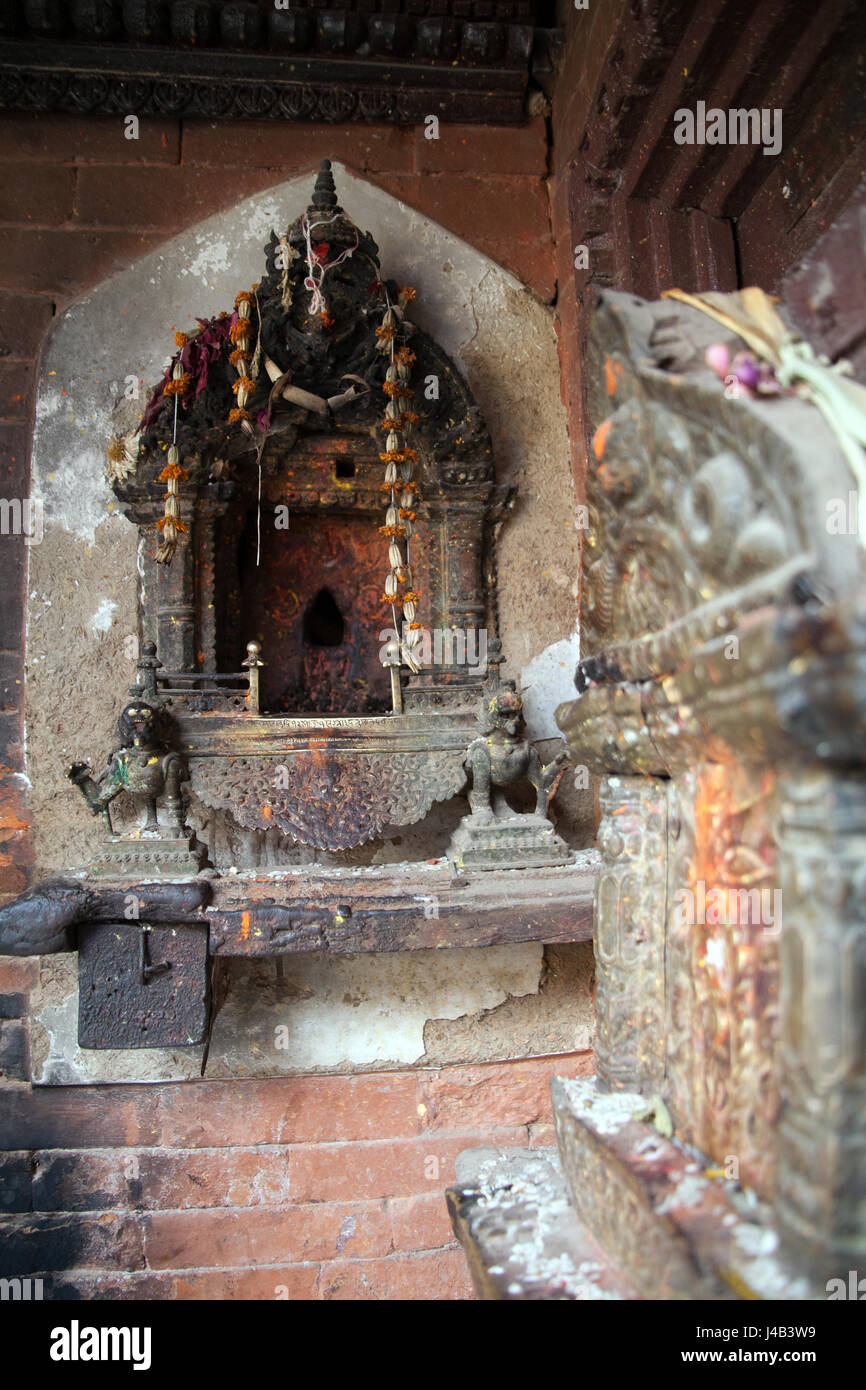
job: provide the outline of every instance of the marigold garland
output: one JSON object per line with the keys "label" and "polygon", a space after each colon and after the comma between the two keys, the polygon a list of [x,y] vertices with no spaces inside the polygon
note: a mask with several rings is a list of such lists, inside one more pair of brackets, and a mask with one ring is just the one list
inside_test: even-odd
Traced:
{"label": "marigold garland", "polygon": [[[378,455],[387,468],[381,489],[387,502],[385,524],[377,529],[389,542],[388,558],[390,567],[381,601],[391,609],[400,660],[416,673],[421,669],[418,650],[422,640],[420,625],[415,623],[418,594],[413,585],[413,574],[410,557],[410,540],[417,514],[409,508],[418,493],[411,481],[413,467],[418,461],[418,453],[405,442],[418,420],[417,415],[401,407],[414,393],[407,383],[411,366],[416,360],[416,354],[403,344],[398,346],[398,333],[403,321],[402,310],[415,296],[414,289],[400,286],[397,309],[388,299],[382,323],[375,331],[377,351],[388,354],[389,363],[382,389],[388,400],[380,428],[386,436],[384,449]],[[396,611],[399,604],[402,608],[402,634]]]}
{"label": "marigold garland", "polygon": [[169,396],[184,396],[189,392],[191,385],[191,377],[189,373],[184,372],[180,377],[171,380],[166,383],[164,389],[164,395]]}

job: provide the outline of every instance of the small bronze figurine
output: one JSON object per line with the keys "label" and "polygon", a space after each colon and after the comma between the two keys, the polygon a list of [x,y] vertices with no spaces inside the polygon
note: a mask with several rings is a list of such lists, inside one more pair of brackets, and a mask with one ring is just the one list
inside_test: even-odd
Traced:
{"label": "small bronze figurine", "polygon": [[110,755],[106,769],[95,780],[87,763],[74,763],[66,773],[79,789],[95,815],[101,813],[109,834],[113,834],[109,804],[122,791],[128,792],[135,798],[146,802],[146,821],[139,834],[161,834],[157,811],[157,801],[164,794],[172,832],[176,837],[184,834],[184,811],[180,788],[185,771],[180,754],[166,750],[160,738],[157,711],[143,700],[134,700],[125,707],[117,721],[121,747]]}
{"label": "small bronze figurine", "polygon": [[536,816],[546,817],[549,802],[561,777],[568,754],[563,750],[550,764],[543,766],[534,748],[520,735],[523,723],[523,701],[516,691],[506,689],[492,696],[488,705],[489,731],[474,740],[467,751],[466,765],[472,776],[472,788],[469,794],[470,807],[476,823],[491,824],[499,814],[513,815],[501,792],[494,790],[491,804],[491,790],[500,788],[524,778],[528,779],[536,791]]}
{"label": "small bronze figurine", "polygon": [[[470,814],[463,818],[453,835],[447,855],[457,870],[556,865],[571,860],[572,854],[565,842],[556,834],[546,812],[563,772],[569,754],[563,749],[551,763],[543,766],[536,751],[523,735],[523,707],[520,695],[512,688],[499,686],[498,662],[482,712],[483,732],[470,743],[464,763],[473,780],[469,794]],[[537,792],[535,812],[525,815],[512,811],[501,788],[528,779]]]}

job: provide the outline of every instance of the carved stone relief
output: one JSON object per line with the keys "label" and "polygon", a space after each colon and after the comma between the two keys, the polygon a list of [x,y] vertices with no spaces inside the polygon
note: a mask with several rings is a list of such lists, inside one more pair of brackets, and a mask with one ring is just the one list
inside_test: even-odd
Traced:
{"label": "carved stone relief", "polygon": [[780,878],[784,902],[780,1085],[782,1102],[777,1210],[789,1239],[808,1254],[823,1277],[846,1277],[849,1266],[862,1262],[866,1236],[866,894],[866,777],[834,774],[816,769],[789,772],[781,781]]}
{"label": "carved stone relief", "polygon": [[609,777],[603,780],[600,792],[602,819],[598,837],[603,862],[596,886],[594,945],[597,965],[598,1077],[609,1087],[660,1089],[664,1073],[664,936],[667,844],[667,800],[665,784],[657,779]]}

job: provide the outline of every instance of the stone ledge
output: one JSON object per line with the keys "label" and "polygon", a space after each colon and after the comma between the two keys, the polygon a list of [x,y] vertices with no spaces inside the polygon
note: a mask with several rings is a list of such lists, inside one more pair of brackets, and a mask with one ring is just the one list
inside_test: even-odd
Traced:
{"label": "stone ledge", "polygon": [[551,1149],[475,1149],[459,1154],[456,1167],[457,1184],[445,1194],[453,1229],[464,1250],[478,1298],[489,1301],[579,1301],[635,1299],[639,1296],[617,1271],[577,1217],[569,1200],[556,1152]]}

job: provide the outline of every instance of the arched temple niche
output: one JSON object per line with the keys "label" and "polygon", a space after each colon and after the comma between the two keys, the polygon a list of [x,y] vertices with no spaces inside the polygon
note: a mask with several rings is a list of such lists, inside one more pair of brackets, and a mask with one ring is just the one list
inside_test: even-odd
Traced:
{"label": "arched temple niche", "polygon": [[[158,510],[152,505],[141,547],[106,483],[104,445],[122,418],[132,430],[173,349],[173,335],[231,308],[237,289],[263,280],[263,245],[308,206],[313,179],[289,181],[185,232],[84,298],[62,317],[46,354],[39,397],[34,452],[34,492],[44,500],[45,542],[31,551],[28,636],[28,762],[39,874],[85,860],[93,828],[84,808],[66,791],[61,768],[74,756],[99,762],[113,737],[116,695],[135,678],[135,637],[158,636],[165,665],[180,670],[190,663],[162,645],[183,645],[186,613],[165,611],[159,632],[160,582],[146,556]],[[340,201],[360,229],[371,228],[387,278],[418,289],[411,318],[450,361],[454,390],[476,400],[491,437],[497,488],[517,487],[518,502],[499,535],[495,553],[500,633],[507,673],[519,681],[529,663],[574,626],[576,554],[572,527],[573,505],[551,314],[510,275],[436,224],[335,165]],[[247,504],[237,533],[213,533],[213,546],[231,544],[242,557],[235,591],[199,608],[203,620],[211,610],[235,622],[213,625],[213,659],[198,665],[237,671],[253,615],[263,609],[258,583],[267,570],[254,562],[258,480],[254,457],[239,486]],[[319,573],[288,616],[302,637],[326,639],[337,615],[351,628],[342,570],[346,555],[330,554],[333,583]],[[435,531],[426,588],[439,606],[419,616],[429,626],[457,621],[448,611],[444,533]],[[343,533],[348,550],[353,529],[364,536],[349,564],[379,563],[378,581],[387,571],[387,551],[373,515],[359,510]],[[365,469],[364,457],[345,457],[321,434],[324,452],[307,451],[310,467],[328,471],[328,487],[339,496],[342,469]],[[344,642],[308,641],[333,708],[346,663],[329,670]],[[263,707],[284,708],[300,697],[274,661],[262,673]],[[315,509],[290,502],[289,537],[320,542]],[[352,675],[359,700],[388,700],[379,661],[375,670]],[[280,477],[263,457],[263,498]],[[535,729],[528,698],[530,738],[552,734],[543,716]],[[202,644],[186,655],[197,663]],[[470,626],[474,615],[465,613],[459,625]],[[434,464],[430,450],[421,472]],[[177,558],[167,573],[181,573]],[[492,587],[482,575],[482,596]],[[286,439],[270,445],[285,452]]]}

